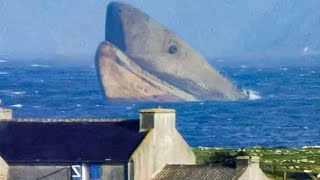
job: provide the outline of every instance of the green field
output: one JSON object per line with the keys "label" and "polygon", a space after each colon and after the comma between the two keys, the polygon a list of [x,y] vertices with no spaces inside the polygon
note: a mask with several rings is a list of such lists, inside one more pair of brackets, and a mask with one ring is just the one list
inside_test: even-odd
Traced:
{"label": "green field", "polygon": [[[250,148],[246,148],[244,152],[252,156],[260,156],[260,166],[263,171],[270,177],[274,179],[282,179],[285,171],[287,175],[287,179],[311,179],[310,175],[304,172],[307,171],[311,171],[316,177],[320,172],[320,147],[306,148],[299,149],[289,148],[273,148],[254,147]],[[226,161],[234,160],[238,155],[238,149],[214,148],[198,147],[200,148],[192,148],[197,157],[197,164],[203,164],[220,163],[225,161],[225,159],[229,159]]]}

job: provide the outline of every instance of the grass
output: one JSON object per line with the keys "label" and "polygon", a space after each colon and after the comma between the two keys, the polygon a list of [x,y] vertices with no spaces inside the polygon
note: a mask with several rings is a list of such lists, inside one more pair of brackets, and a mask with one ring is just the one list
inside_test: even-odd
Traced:
{"label": "grass", "polygon": [[[309,148],[296,149],[294,148],[271,148],[255,147],[250,148],[246,148],[245,150],[249,155],[254,156],[260,156],[260,166],[263,171],[269,176],[275,179],[283,179],[283,173],[287,172],[288,179],[306,179],[304,178],[312,179],[303,171],[307,170],[312,171],[313,174],[317,176],[320,172],[320,147],[314,148],[309,147]],[[218,148],[202,148],[193,148],[193,152],[194,152],[197,158],[197,164],[208,164],[212,159],[216,159],[215,155],[223,153],[228,154],[233,156],[237,156],[238,149]]]}

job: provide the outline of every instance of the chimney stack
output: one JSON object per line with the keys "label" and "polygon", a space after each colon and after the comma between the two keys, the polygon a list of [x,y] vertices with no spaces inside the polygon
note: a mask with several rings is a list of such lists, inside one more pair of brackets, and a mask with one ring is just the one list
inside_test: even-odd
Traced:
{"label": "chimney stack", "polygon": [[159,106],[160,107],[149,109],[144,109],[140,110],[140,132],[147,131],[152,130],[150,129],[155,129],[159,132],[169,133],[174,133],[175,128],[176,124],[176,111],[173,109],[164,109]]}
{"label": "chimney stack", "polygon": [[11,120],[12,118],[12,110],[10,109],[6,109],[0,108],[0,120]]}
{"label": "chimney stack", "polygon": [[236,160],[236,164],[237,168],[240,167],[248,167],[252,165],[258,165],[259,167],[260,159],[258,156],[238,156]]}
{"label": "chimney stack", "polygon": [[237,168],[242,167],[246,167],[250,166],[251,161],[251,157],[249,156],[238,156],[236,160],[236,166]]}

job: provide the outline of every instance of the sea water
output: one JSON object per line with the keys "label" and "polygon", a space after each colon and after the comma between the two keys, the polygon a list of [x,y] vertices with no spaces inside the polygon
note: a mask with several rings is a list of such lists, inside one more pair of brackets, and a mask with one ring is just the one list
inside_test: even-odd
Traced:
{"label": "sea water", "polygon": [[191,146],[232,147],[264,146],[271,147],[281,146],[292,147],[300,147],[308,145],[320,145],[320,65],[319,61],[312,63],[292,63],[272,65],[268,64],[232,63],[220,60],[215,62],[215,66],[240,87],[250,92],[249,100],[176,103],[149,103],[115,102],[105,100],[98,81],[95,67],[91,64],[79,65],[69,65],[61,63],[39,63],[19,61],[0,60],[0,97],[3,107],[13,108],[15,117],[40,118],[124,118],[138,118],[138,109],[154,107],[159,105],[166,108],[173,108],[177,110],[177,127]]}

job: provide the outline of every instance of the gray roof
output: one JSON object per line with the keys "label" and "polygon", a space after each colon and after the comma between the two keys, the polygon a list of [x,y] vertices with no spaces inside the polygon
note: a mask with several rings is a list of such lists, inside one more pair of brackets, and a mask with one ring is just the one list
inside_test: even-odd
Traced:
{"label": "gray roof", "polygon": [[16,119],[12,120],[0,120],[0,156],[9,163],[65,163],[88,162],[120,163],[127,162],[134,151],[144,138],[147,132],[139,132],[139,120],[100,119]]}
{"label": "gray roof", "polygon": [[242,167],[238,168],[234,168],[218,165],[168,165],[152,180],[166,180],[170,179],[179,180],[233,180],[237,179],[243,174],[246,169],[247,168]]}

